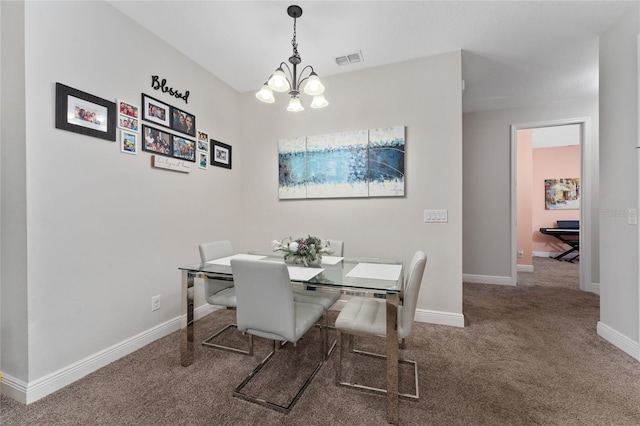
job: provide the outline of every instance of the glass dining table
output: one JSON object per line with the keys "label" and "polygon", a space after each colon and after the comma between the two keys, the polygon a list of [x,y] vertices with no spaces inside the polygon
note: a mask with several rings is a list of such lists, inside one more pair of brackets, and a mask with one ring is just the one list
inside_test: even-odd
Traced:
{"label": "glass dining table", "polygon": [[[362,293],[386,299],[386,325],[387,421],[392,424],[398,424],[398,356],[397,311],[403,280],[403,261],[374,258],[349,258],[324,256],[321,264],[316,267],[304,267],[300,265],[289,265],[289,271],[292,282],[310,286],[343,291],[347,294],[357,294]],[[284,262],[282,255],[275,253],[253,253],[239,254],[209,262],[192,264],[179,267],[181,274],[181,309],[182,313],[181,332],[181,365],[187,367],[193,363],[194,353],[194,278],[233,279],[230,260],[235,257],[253,258],[265,261]]]}

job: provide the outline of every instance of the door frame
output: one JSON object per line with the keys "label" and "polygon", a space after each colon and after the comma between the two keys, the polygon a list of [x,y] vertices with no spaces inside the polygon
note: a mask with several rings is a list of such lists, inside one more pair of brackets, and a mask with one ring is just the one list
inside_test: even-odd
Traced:
{"label": "door frame", "polygon": [[591,141],[591,117],[579,117],[577,118],[517,124],[510,125],[511,135],[511,201],[510,205],[511,245],[511,285],[517,285],[517,156],[517,131],[519,130],[570,125],[580,125],[581,181],[580,210],[580,289],[584,291],[594,291],[591,276],[592,250],[592,198],[593,172],[592,168],[593,152]]}

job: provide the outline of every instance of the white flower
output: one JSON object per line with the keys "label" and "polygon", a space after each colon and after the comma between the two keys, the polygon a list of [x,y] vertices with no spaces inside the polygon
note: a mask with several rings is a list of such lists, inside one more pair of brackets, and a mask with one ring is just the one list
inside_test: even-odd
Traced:
{"label": "white flower", "polygon": [[289,249],[294,252],[296,252],[298,250],[299,244],[296,242],[294,241],[289,244]]}

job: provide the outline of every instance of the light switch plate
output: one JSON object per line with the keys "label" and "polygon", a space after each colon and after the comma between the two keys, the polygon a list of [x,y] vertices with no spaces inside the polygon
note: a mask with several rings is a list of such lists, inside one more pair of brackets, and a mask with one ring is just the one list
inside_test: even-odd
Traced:
{"label": "light switch plate", "polygon": [[444,223],[448,222],[448,212],[445,208],[444,210],[424,210],[424,223]]}

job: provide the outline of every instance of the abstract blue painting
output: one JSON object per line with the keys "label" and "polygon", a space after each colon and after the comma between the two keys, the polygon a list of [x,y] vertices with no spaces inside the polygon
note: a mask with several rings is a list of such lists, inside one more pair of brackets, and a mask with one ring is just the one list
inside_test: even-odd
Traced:
{"label": "abstract blue painting", "polygon": [[404,147],[405,141],[404,126],[397,126],[389,128],[371,129],[369,133],[368,158],[368,169],[369,197],[392,196],[404,196],[404,159],[405,151]]}
{"label": "abstract blue painting", "polygon": [[307,137],[307,198],[354,197],[368,197],[367,174],[367,130]]}
{"label": "abstract blue painting", "polygon": [[279,159],[279,199],[295,199],[306,198],[306,137],[297,138],[278,141]]}
{"label": "abstract blue painting", "polygon": [[278,141],[279,173],[279,198],[284,199],[404,196],[404,158],[405,130],[404,126],[392,127],[296,138]]}

